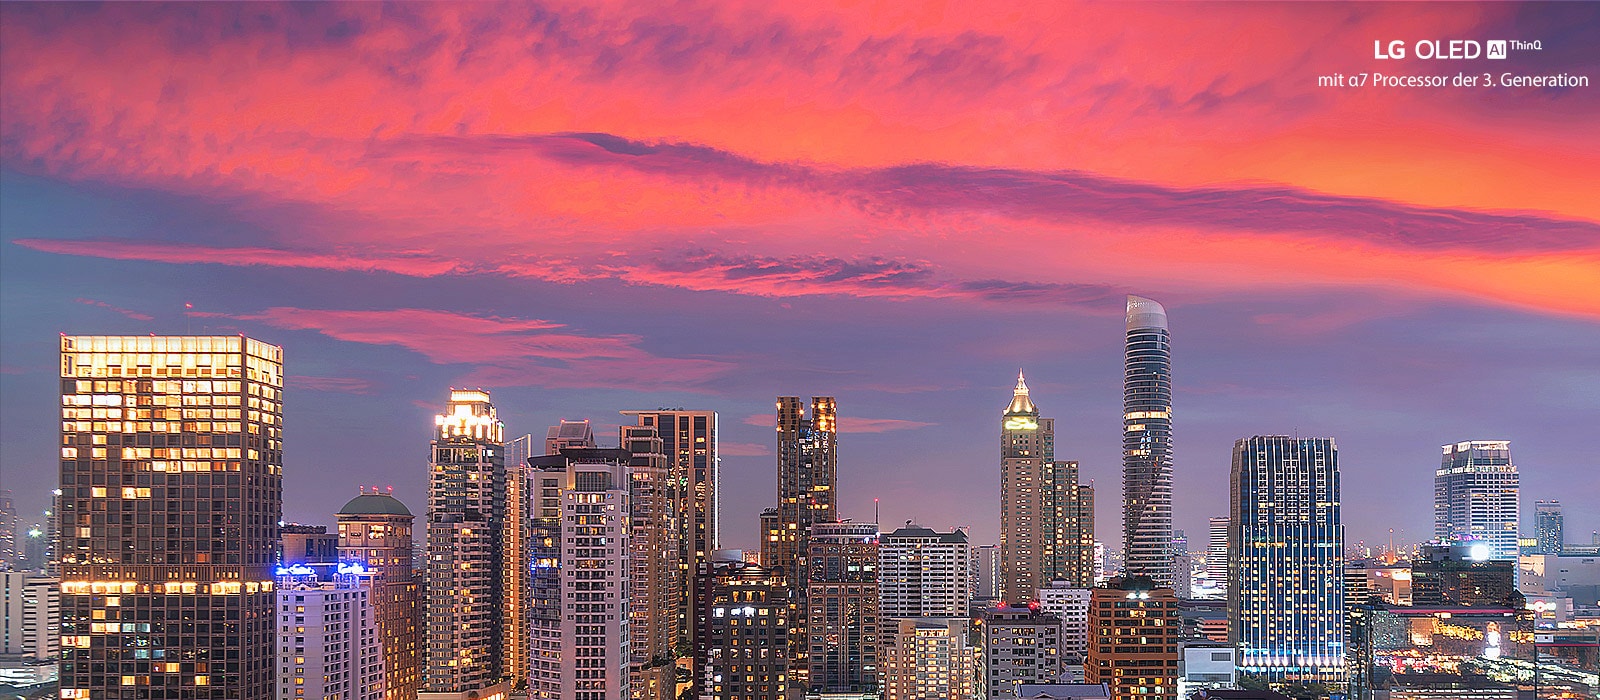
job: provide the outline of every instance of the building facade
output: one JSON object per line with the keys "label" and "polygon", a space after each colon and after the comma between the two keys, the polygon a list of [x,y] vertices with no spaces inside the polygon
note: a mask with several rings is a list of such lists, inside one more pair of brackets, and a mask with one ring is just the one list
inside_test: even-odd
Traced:
{"label": "building facade", "polygon": [[1537,554],[1554,555],[1562,554],[1564,547],[1564,516],[1561,501],[1537,501],[1535,505],[1536,525]]}
{"label": "building facade", "polygon": [[382,652],[386,684],[384,700],[413,700],[421,689],[422,657],[421,584],[412,565],[412,555],[414,516],[408,508],[391,494],[375,489],[365,490],[342,507],[337,516],[339,561],[360,564],[371,576],[373,615]]}
{"label": "building facade", "polygon": [[1180,661],[1179,645],[1182,628],[1179,601],[1170,588],[1158,587],[1150,576],[1116,578],[1093,590],[1090,602],[1090,638],[1084,678],[1088,684],[1107,684],[1111,700],[1177,700],[1178,669]]}
{"label": "building facade", "polygon": [[1172,537],[1172,493],[1173,475],[1172,448],[1170,335],[1166,311],[1159,303],[1141,296],[1127,297],[1123,434],[1123,502],[1125,574],[1150,576],[1162,587],[1173,586],[1170,544]]}
{"label": "building facade", "polygon": [[976,622],[982,647],[982,691],[987,698],[1018,698],[1017,689],[1021,684],[1057,684],[1062,672],[1062,626],[1060,618],[1043,610],[1041,604],[1035,603],[1030,606],[1012,606],[992,608],[982,611]]}
{"label": "building facade", "polygon": [[882,698],[886,700],[975,700],[984,697],[981,650],[970,629],[970,619],[964,616],[955,618],[910,618],[896,620],[885,641]]}
{"label": "building facade", "polygon": [[[282,451],[282,349],[244,336],[61,336],[60,526],[61,626],[61,699],[183,698],[190,699],[270,698],[274,696],[274,572],[281,507]],[[211,620],[192,622],[194,610],[210,610]]]}
{"label": "building facade", "polygon": [[779,498],[777,518],[778,539],[770,562],[764,559],[763,564],[793,572],[802,571],[812,525],[836,521],[836,495],[834,491],[837,453],[836,404],[832,397],[813,397],[809,419],[798,397],[778,397],[777,408]]}
{"label": "building facade", "polygon": [[691,669],[691,697],[721,700],[765,700],[783,697],[788,685],[789,590],[781,573],[756,564],[746,563],[738,550],[713,552],[713,557],[700,564],[695,583],[695,623],[698,629],[695,635],[694,663]]}
{"label": "building facade", "polygon": [[1519,474],[1512,458],[1508,441],[1466,441],[1442,447],[1442,462],[1436,473],[1434,498],[1435,538],[1442,543],[1483,543],[1488,546],[1490,559],[1515,561],[1519,555]]}
{"label": "building facade", "polygon": [[684,642],[691,646],[695,626],[689,621],[687,611],[691,609],[687,583],[714,551],[720,548],[720,507],[719,494],[720,454],[718,448],[718,414],[714,411],[660,409],[652,411],[623,411],[622,415],[631,417],[638,427],[655,429],[661,440],[661,449],[666,458],[669,480],[675,487],[672,505],[676,510],[674,518],[678,528],[676,541],[680,550],[677,556],[678,579],[684,582],[679,627]]}
{"label": "building facade", "polygon": [[1227,586],[1228,562],[1228,533],[1231,520],[1226,516],[1221,517],[1210,517],[1208,525],[1208,545],[1206,553],[1206,562],[1205,573],[1212,587],[1225,590]]}
{"label": "building facade", "polygon": [[975,585],[974,598],[978,600],[998,600],[1000,596],[1003,576],[1002,571],[1001,547],[997,544],[974,546],[975,571],[974,575]]}
{"label": "building facade", "polygon": [[1003,580],[999,598],[1025,602],[1035,591],[1058,578],[1084,586],[1093,585],[1093,488],[1078,481],[1078,462],[1055,460],[1054,419],[1041,417],[1020,371],[1011,401],[1001,418],[1001,551]]}
{"label": "building facade", "polygon": [[631,656],[630,665],[631,697],[635,700],[673,700],[675,696],[675,665],[678,647],[686,638],[682,629],[686,597],[681,558],[686,553],[681,541],[680,519],[682,512],[680,483],[673,478],[672,462],[655,425],[633,426],[620,426],[619,445],[629,453],[627,481],[629,488],[630,517],[629,548],[631,582],[627,601],[630,619]]}
{"label": "building facade", "polygon": [[1085,587],[1078,587],[1064,581],[1057,581],[1037,592],[1041,610],[1054,616],[1061,622],[1061,655],[1063,670],[1071,671],[1070,667],[1077,667],[1081,677],[1082,666],[1087,655],[1089,635],[1089,605],[1092,589]]}
{"label": "building facade", "polygon": [[878,691],[878,659],[879,631],[878,586],[879,534],[877,524],[834,522],[814,524],[808,540],[809,550],[806,559],[806,624],[802,627],[807,675],[801,680],[809,693],[873,693]]}
{"label": "building facade", "polygon": [[19,656],[30,663],[55,660],[60,654],[60,588],[58,579],[30,572],[18,571],[0,571],[0,655]]}
{"label": "building facade", "polygon": [[1230,583],[1227,600],[1231,643],[1235,645],[1240,672],[1278,681],[1343,682],[1347,677],[1343,525],[1340,518],[1340,478],[1337,447],[1332,439],[1279,436],[1258,436],[1235,441],[1231,478]]}
{"label": "building facade", "polygon": [[277,700],[302,700],[337,698],[341,700],[384,700],[386,688],[382,645],[371,598],[373,588],[370,579],[361,580],[354,576],[339,576],[337,581],[297,580],[281,576],[277,590],[278,648],[276,658]]}
{"label": "building facade", "polygon": [[444,413],[436,415],[430,470],[427,522],[427,594],[425,604],[425,670],[423,698],[460,699],[475,693],[486,698],[507,691],[505,607],[506,593],[505,557],[507,506],[504,431],[488,391],[452,389]]}
{"label": "building facade", "polygon": [[[881,536],[879,542],[879,563],[877,572],[880,618],[886,621],[894,618],[923,617],[958,617],[967,615],[972,600],[974,557],[966,533],[961,530],[941,532],[908,523],[906,526]],[[886,622],[879,629],[888,629]]]}

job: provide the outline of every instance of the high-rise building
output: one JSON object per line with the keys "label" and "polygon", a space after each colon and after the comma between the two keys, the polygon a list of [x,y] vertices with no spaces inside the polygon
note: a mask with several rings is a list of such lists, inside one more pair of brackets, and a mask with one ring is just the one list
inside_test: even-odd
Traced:
{"label": "high-rise building", "polygon": [[978,600],[998,600],[1000,596],[1000,588],[1002,584],[1001,549],[997,543],[987,545],[980,545],[974,548],[975,570],[974,578],[975,584],[974,598]]}
{"label": "high-rise building", "polygon": [[831,522],[813,524],[809,538],[805,569],[807,622],[803,627],[807,673],[803,680],[808,691],[816,693],[872,693],[878,690],[878,658],[879,633],[878,588],[879,533],[877,524],[866,523]]}
{"label": "high-rise building", "polygon": [[[670,482],[675,485],[672,497],[677,528],[679,580],[687,582],[694,576],[701,562],[707,561],[712,552],[720,548],[719,454],[717,412],[709,411],[660,409],[652,411],[622,411],[623,415],[633,417],[637,426],[656,429],[662,442],[661,449],[666,458]],[[690,608],[686,584],[683,588],[684,603],[677,606],[682,614],[679,625],[685,641],[691,646],[695,627],[686,615]]]}
{"label": "high-rise building", "polygon": [[972,589],[973,553],[965,532],[958,529],[947,532],[940,532],[908,522],[906,526],[881,536],[879,542],[879,563],[877,573],[879,597],[880,629],[887,629],[891,619],[917,617],[960,617],[969,614]]}
{"label": "high-rise building", "polygon": [[1541,501],[1536,502],[1535,508],[1537,533],[1537,554],[1560,555],[1564,547],[1564,515],[1560,501]]}
{"label": "high-rise building", "polygon": [[525,434],[504,443],[504,458],[506,481],[506,494],[502,575],[504,590],[502,609],[504,637],[504,669],[513,690],[525,690],[534,662],[532,621],[533,593],[533,487],[531,469],[528,462],[534,451],[532,434]]}
{"label": "high-rise building", "polygon": [[1519,474],[1512,460],[1508,441],[1466,441],[1442,447],[1442,462],[1436,473],[1434,498],[1435,536],[1441,543],[1482,543],[1489,546],[1489,559],[1514,561],[1518,558],[1519,492]]}
{"label": "high-rise building", "polygon": [[744,562],[740,550],[720,550],[701,563],[694,587],[696,640],[691,678],[691,697],[721,700],[766,700],[783,697],[788,685],[788,656],[785,652],[789,630],[789,590],[782,574],[762,566]]}
{"label": "high-rise building", "polygon": [[1113,578],[1106,586],[1093,589],[1090,604],[1090,634],[1088,654],[1085,664],[1085,679],[1088,684],[1107,684],[1111,700],[1176,700],[1182,629],[1179,601],[1170,588],[1158,587],[1149,576]]}
{"label": "high-rise building", "polygon": [[421,602],[420,582],[413,568],[412,557],[414,514],[390,493],[375,488],[370,492],[365,490],[344,505],[337,514],[339,560],[344,562],[360,564],[371,576],[373,614],[382,651],[386,682],[384,700],[414,700],[420,690],[422,677]]}
{"label": "high-rise building", "polygon": [[1235,644],[1241,673],[1260,675],[1274,681],[1343,682],[1347,675],[1343,529],[1340,517],[1340,478],[1337,447],[1332,439],[1279,436],[1258,436],[1235,441],[1231,477],[1228,616],[1231,643]]}
{"label": "high-rise building", "polygon": [[1206,556],[1206,574],[1212,586],[1223,589],[1227,588],[1228,556],[1228,533],[1231,519],[1226,516],[1209,518],[1209,538]]}
{"label": "high-rise building", "polygon": [[1125,573],[1152,577],[1161,588],[1173,586],[1172,565],[1169,549],[1172,536],[1172,450],[1170,337],[1167,315],[1161,304],[1143,297],[1129,296],[1127,300],[1125,359],[1123,459],[1123,504]]}
{"label": "high-rise building", "polygon": [[981,649],[970,630],[970,619],[964,616],[953,618],[911,618],[895,620],[893,629],[887,631],[884,647],[883,700],[975,700],[984,696]]}
{"label": "high-rise building", "polygon": [[759,563],[766,567],[774,570],[780,575],[789,575],[793,573],[785,571],[782,567],[774,565],[778,558],[777,549],[783,535],[779,524],[778,509],[773,506],[762,510],[759,516],[760,544],[758,552]]}
{"label": "high-rise building", "polygon": [[336,574],[336,580],[319,581],[316,577],[280,577],[277,592],[278,647],[276,658],[277,700],[303,700],[311,698],[338,698],[342,700],[383,700],[386,687],[382,645],[371,599],[373,589],[370,577]]}
{"label": "high-rise building", "polygon": [[0,491],[0,569],[15,567],[16,563],[22,558],[20,542],[21,537],[20,522],[11,491],[7,489]]}
{"label": "high-rise building", "polygon": [[1425,546],[1410,566],[1412,605],[1422,606],[1503,607],[1511,604],[1513,594],[1517,592],[1516,577],[1517,562],[1487,559],[1481,545],[1451,545],[1447,546]]}
{"label": "high-rise building", "polygon": [[428,562],[425,625],[425,691],[420,697],[430,700],[487,700],[508,693],[504,610],[506,593],[505,558],[507,503],[503,428],[488,391],[452,389],[444,414],[436,415],[430,471],[427,534]]}
{"label": "high-rise building", "polygon": [[1056,581],[1038,591],[1038,598],[1041,610],[1057,617],[1060,621],[1062,631],[1060,656],[1065,671],[1075,666],[1081,675],[1083,661],[1087,655],[1089,632],[1089,603],[1093,589],[1074,586],[1070,582]]}
{"label": "high-rise building", "polygon": [[[244,336],[61,336],[60,539],[62,661],[59,668],[61,699],[180,698],[191,699],[270,698],[274,696],[274,569],[281,511],[282,449],[282,349]],[[209,610],[207,620],[195,621],[195,610]]]}
{"label": "high-rise building", "polygon": [[833,397],[812,397],[811,418],[806,417],[799,397],[778,397],[777,409],[779,499],[777,521],[779,537],[771,561],[763,560],[764,564],[790,572],[800,572],[808,547],[807,539],[814,524],[835,522],[836,496],[834,492],[836,469],[836,405]]}
{"label": "high-rise building", "polygon": [[1188,599],[1192,597],[1192,590],[1193,562],[1189,549],[1186,535],[1183,530],[1175,530],[1170,549],[1172,557],[1173,587],[1176,595],[1181,598]]}
{"label": "high-rise building", "polygon": [[25,571],[0,571],[0,655],[19,656],[29,663],[56,660],[60,651],[60,632],[59,628],[60,606],[59,580]]}
{"label": "high-rise building", "polygon": [[682,513],[679,485],[672,477],[672,463],[655,425],[633,426],[620,426],[619,445],[630,454],[627,473],[630,492],[630,582],[628,603],[631,645],[630,674],[633,700],[674,700],[677,649],[686,636],[681,633],[686,598],[681,558],[686,551],[681,545],[680,517]]}
{"label": "high-rise building", "polygon": [[[534,478],[540,485],[542,501],[547,479],[558,480],[560,513],[555,522],[540,518],[550,530],[535,529],[537,537],[551,537],[553,546],[536,548],[535,566],[554,569],[559,588],[551,596],[547,583],[536,583],[535,632],[538,656],[530,686],[536,698],[552,697],[564,700],[615,700],[633,696],[636,672],[646,670],[635,664],[631,633],[630,596],[634,583],[630,462],[634,455],[621,448],[558,447],[560,453],[530,458]],[[551,642],[560,645],[554,650],[544,645]]]}
{"label": "high-rise building", "polygon": [[1087,587],[1093,579],[1093,488],[1078,482],[1078,462],[1056,461],[1052,418],[1041,418],[1020,371],[1012,400],[1002,416],[1001,443],[1001,548],[1003,583],[1000,597],[1019,602],[1026,601],[1035,591],[1058,578]]}
{"label": "high-rise building", "polygon": [[1023,684],[1051,684],[1059,682],[1062,669],[1061,619],[1043,610],[1040,603],[1026,606],[995,607],[983,610],[975,621],[982,643],[984,679],[980,687],[983,698],[1018,698],[1017,687]]}

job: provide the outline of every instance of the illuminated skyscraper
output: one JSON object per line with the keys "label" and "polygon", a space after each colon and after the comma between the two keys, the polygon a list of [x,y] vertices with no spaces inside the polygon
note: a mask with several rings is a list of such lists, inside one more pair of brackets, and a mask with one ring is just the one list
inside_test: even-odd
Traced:
{"label": "illuminated skyscraper", "polygon": [[700,565],[695,584],[695,618],[697,627],[694,663],[691,673],[691,697],[721,700],[765,700],[782,697],[788,685],[787,637],[789,633],[789,591],[783,577],[771,569],[742,561],[740,550],[722,550]]}
{"label": "illuminated skyscraper", "polygon": [[428,580],[426,607],[426,666],[423,698],[430,700],[490,699],[507,692],[505,601],[506,591],[505,560],[507,501],[503,428],[487,391],[453,389],[444,413],[436,416],[430,472],[427,542]]}
{"label": "illuminated skyscraper", "polygon": [[277,693],[274,700],[301,700],[337,698],[341,700],[381,700],[387,696],[383,650],[372,601],[375,585],[370,576],[336,575],[334,580],[318,580],[316,576],[284,576],[279,578],[277,618],[280,636],[276,659]]}
{"label": "illuminated skyscraper", "polygon": [[1020,370],[1012,401],[1003,414],[1001,436],[1001,548],[1003,583],[1000,597],[1017,602],[1029,601],[1036,591],[1058,578],[1080,586],[1093,585],[1093,487],[1079,483],[1077,461],[1056,461],[1052,418],[1041,418]]}
{"label": "illuminated skyscraper", "polygon": [[1564,548],[1564,517],[1561,501],[1537,501],[1536,506],[1536,535],[1538,554],[1560,555]]}
{"label": "illuminated skyscraper", "polygon": [[361,563],[372,576],[372,598],[378,638],[382,646],[386,683],[385,700],[413,700],[419,691],[422,677],[421,602],[420,582],[412,566],[412,552],[414,516],[404,504],[388,492],[364,490],[337,513],[339,560]]}
{"label": "illuminated skyscraper", "polygon": [[241,336],[61,336],[60,510],[61,630],[60,698],[68,699],[177,698],[218,700],[274,697],[275,622],[273,573],[281,511],[282,449],[282,348]]}
{"label": "illuminated skyscraper", "polygon": [[513,689],[524,689],[532,671],[533,655],[532,604],[533,549],[532,484],[528,460],[533,451],[532,434],[526,434],[506,442],[504,450],[506,485],[503,578],[505,593],[502,609],[505,659],[504,668]]}
{"label": "illuminated skyscraper", "polygon": [[[675,538],[680,550],[676,559],[679,581],[687,582],[720,545],[719,503],[718,488],[720,463],[717,433],[717,413],[713,411],[673,410],[662,409],[651,411],[622,411],[623,415],[633,417],[637,426],[655,429],[661,440],[661,449],[667,460],[668,479],[674,486],[668,497],[675,512],[672,517],[679,530]],[[688,585],[680,586],[685,602],[677,607],[681,614],[678,626],[684,642],[691,646],[695,627],[687,617],[689,609]]]}
{"label": "illuminated skyscraper", "polygon": [[1435,478],[1434,510],[1435,518],[1435,537],[1443,543],[1483,543],[1488,545],[1490,560],[1516,560],[1519,555],[1519,473],[1512,460],[1508,441],[1465,441],[1442,447],[1443,457]]}
{"label": "illuminated skyscraper", "polygon": [[1346,612],[1338,453],[1333,439],[1258,436],[1235,442],[1231,478],[1232,524],[1229,542],[1228,622],[1240,672],[1278,680],[1342,682],[1346,679]]}
{"label": "illuminated skyscraper", "polygon": [[1171,552],[1172,514],[1171,395],[1170,337],[1166,312],[1160,304],[1144,297],[1129,296],[1127,302],[1125,358],[1123,496],[1125,573],[1152,577],[1160,588],[1173,586]]}
{"label": "illuminated skyscraper", "polygon": [[620,426],[619,445],[630,454],[627,471],[630,509],[629,553],[631,582],[627,599],[631,642],[631,693],[633,700],[674,700],[677,650],[684,637],[680,626],[684,623],[685,588],[680,559],[684,552],[681,542],[679,484],[672,479],[671,462],[655,425],[629,426]]}
{"label": "illuminated skyscraper", "polygon": [[812,524],[835,522],[836,496],[834,489],[836,470],[836,405],[833,397],[812,397],[811,418],[806,417],[799,397],[779,397],[777,407],[779,503],[778,516],[779,540],[775,543],[773,560],[762,564],[789,572],[801,571]]}
{"label": "illuminated skyscraper", "polygon": [[1177,700],[1179,650],[1182,628],[1179,601],[1169,588],[1155,586],[1149,576],[1115,578],[1091,593],[1089,609],[1089,645],[1084,667],[1086,683],[1108,685],[1111,700]]}
{"label": "illuminated skyscraper", "polygon": [[967,617],[947,618],[922,617],[895,620],[893,629],[885,630],[883,682],[883,700],[971,700],[986,696],[982,676],[983,670],[982,649],[969,631],[970,621]]}

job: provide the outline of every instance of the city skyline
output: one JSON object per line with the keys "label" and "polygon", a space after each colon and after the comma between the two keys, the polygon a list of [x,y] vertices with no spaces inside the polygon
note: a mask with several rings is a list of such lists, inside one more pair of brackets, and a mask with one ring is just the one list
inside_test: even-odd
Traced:
{"label": "city skyline", "polygon": [[[863,520],[879,497],[883,521],[971,527],[974,543],[998,541],[995,493],[991,428],[1018,365],[1056,423],[1061,448],[1102,491],[1095,531],[1118,546],[1120,303],[1127,292],[1160,300],[1173,318],[1175,527],[1197,534],[1224,507],[1228,449],[1239,434],[1302,432],[1340,439],[1352,542],[1431,537],[1431,514],[1413,504],[1430,487],[1438,446],[1468,436],[1516,443],[1525,503],[1600,489],[1594,454],[1580,438],[1600,409],[1600,208],[1600,137],[1583,127],[1596,93],[1390,93],[1337,98],[1314,87],[1313,73],[1362,65],[1374,34],[1519,30],[1549,40],[1527,69],[1594,65],[1585,6],[1282,6],[1269,23],[1236,6],[1024,4],[1010,17],[778,5],[737,16],[706,5],[680,16],[643,9],[506,8],[415,3],[403,7],[205,5],[186,15],[151,5],[0,6],[0,358],[0,470],[26,525],[48,504],[49,472],[55,333],[244,333],[289,348],[285,518],[327,524],[353,486],[383,484],[420,510],[426,457],[416,447],[440,393],[453,385],[491,389],[516,435],[576,417],[611,435],[623,410],[673,405],[721,412],[723,546],[754,549],[758,514],[773,498],[770,397],[804,391],[840,399],[839,514]],[[1570,503],[1566,530],[1576,543],[1600,527],[1600,513]],[[1270,25],[1272,36],[1314,35],[1310,48],[1238,39]],[[161,41],[189,33],[198,54]]]}

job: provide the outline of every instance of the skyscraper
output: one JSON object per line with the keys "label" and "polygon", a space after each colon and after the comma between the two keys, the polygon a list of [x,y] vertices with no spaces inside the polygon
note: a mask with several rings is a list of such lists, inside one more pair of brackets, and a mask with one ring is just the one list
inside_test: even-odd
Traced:
{"label": "skyscraper", "polygon": [[452,389],[445,412],[436,416],[430,472],[427,524],[428,578],[426,609],[426,666],[423,698],[430,700],[466,700],[471,697],[487,700],[507,692],[505,601],[506,470],[504,460],[503,428],[487,391]]}
{"label": "skyscraper", "polygon": [[504,457],[506,480],[506,494],[502,576],[504,589],[502,609],[504,636],[504,670],[514,691],[524,689],[531,674],[533,660],[532,599],[533,555],[532,531],[533,487],[528,459],[533,455],[533,436],[525,434],[504,443]]}
{"label": "skyscraper", "polygon": [[895,620],[893,628],[885,631],[883,685],[883,700],[970,700],[984,696],[982,649],[973,643],[969,629],[969,618],[920,617]]}
{"label": "skyscraper", "polygon": [[806,552],[812,524],[835,522],[836,498],[834,491],[836,464],[836,405],[833,397],[812,397],[811,418],[806,418],[799,397],[779,397],[777,404],[778,460],[778,479],[779,491],[778,516],[779,540],[775,543],[773,560],[762,563],[789,572],[799,572]]}
{"label": "skyscraper", "polygon": [[680,642],[685,638],[680,627],[684,621],[685,589],[680,557],[686,552],[681,543],[679,483],[672,479],[674,469],[655,425],[631,426],[620,426],[619,445],[630,454],[626,473],[630,506],[629,551],[631,579],[627,607],[630,620],[631,658],[630,664],[631,696],[635,700],[674,700],[675,663]]}
{"label": "skyscraper", "polygon": [[10,489],[0,490],[0,568],[15,566],[22,558],[20,522]]}
{"label": "skyscraper", "polygon": [[1489,558],[1493,560],[1516,560],[1518,556],[1519,512],[1519,474],[1512,460],[1508,441],[1466,441],[1442,447],[1443,457],[1435,476],[1434,512],[1435,518],[1435,537],[1443,543],[1485,543],[1489,548]]}
{"label": "skyscraper", "polygon": [[1538,553],[1552,555],[1560,555],[1564,548],[1564,517],[1561,501],[1537,501],[1535,506],[1538,548]]}
{"label": "skyscraper", "polygon": [[1093,584],[1093,488],[1079,483],[1077,461],[1055,461],[1053,419],[1041,417],[1020,370],[1012,399],[1002,417],[1001,444],[1001,550],[1003,577],[1001,598],[1024,602],[1054,579],[1062,579],[1084,587]]}
{"label": "skyscraper", "polygon": [[789,590],[782,576],[767,567],[744,562],[740,550],[721,550],[701,564],[694,585],[696,633],[691,697],[721,700],[765,700],[782,697],[788,686],[788,656],[785,652],[789,630]]}
{"label": "skyscraper", "polygon": [[1332,439],[1258,436],[1236,441],[1232,461],[1230,506],[1232,514],[1229,543],[1228,621],[1241,672],[1279,680],[1342,682],[1346,677],[1346,623],[1344,597],[1343,531],[1340,515],[1340,478],[1337,447]]}
{"label": "skyscraper", "polygon": [[975,586],[974,599],[995,600],[1000,598],[1000,588],[1002,584],[1001,553],[1000,545],[994,544],[974,546],[975,570]]}
{"label": "skyscraper", "polygon": [[[682,579],[687,581],[720,545],[720,506],[718,489],[720,462],[718,447],[718,414],[714,411],[660,409],[652,411],[622,411],[623,415],[633,417],[639,427],[654,427],[660,436],[672,483],[680,484],[681,492],[674,495],[679,527],[678,541],[683,551],[679,556]],[[682,624],[686,634],[692,634],[692,626],[686,618]]]}
{"label": "skyscraper", "polygon": [[377,635],[382,648],[386,682],[385,700],[413,700],[419,691],[422,677],[421,600],[420,582],[412,566],[412,553],[414,516],[406,506],[392,495],[376,489],[365,490],[344,505],[337,514],[339,559],[344,562],[360,563],[372,576],[372,597]]}
{"label": "skyscraper", "polygon": [[803,680],[808,691],[814,693],[871,693],[877,691],[879,630],[878,587],[879,534],[877,525],[868,523],[831,522],[814,524],[808,542],[805,576],[806,622],[799,633],[804,636],[807,674]]}
{"label": "skyscraper", "polygon": [[960,617],[969,614],[972,592],[973,552],[965,532],[960,530],[943,533],[907,522],[906,526],[881,536],[879,542],[879,563],[877,573],[879,597],[880,629],[887,630],[893,618],[936,617]]}
{"label": "skyscraper", "polygon": [[1075,678],[1082,680],[1082,667],[1088,649],[1089,603],[1093,589],[1074,586],[1066,581],[1057,581],[1038,591],[1039,606],[1041,610],[1060,619],[1061,633],[1060,659],[1064,670],[1076,670]]}
{"label": "skyscraper", "polygon": [[1173,580],[1169,549],[1172,533],[1171,393],[1170,336],[1166,312],[1159,302],[1131,295],[1127,300],[1125,355],[1123,497],[1125,571],[1129,574],[1151,576],[1159,587],[1171,587]]}
{"label": "skyscraper", "polygon": [[352,700],[379,700],[387,696],[383,651],[372,600],[374,588],[371,577],[335,574],[335,580],[318,580],[316,576],[279,578],[277,623],[281,631],[276,659],[277,700],[303,700],[313,698],[336,698]]}
{"label": "skyscraper", "polygon": [[1185,599],[1193,598],[1192,589],[1192,560],[1188,545],[1186,534],[1183,530],[1175,530],[1170,547],[1172,554],[1173,590],[1178,597]]}
{"label": "skyscraper", "polygon": [[983,679],[980,696],[993,699],[1018,697],[1018,686],[1025,684],[1052,684],[1058,682],[1062,669],[1062,623],[1059,617],[1044,610],[1039,603],[1030,605],[987,608],[980,613],[975,621],[983,648]]}
{"label": "skyscraper", "polygon": [[1086,683],[1108,685],[1111,700],[1176,700],[1182,626],[1178,600],[1169,588],[1155,586],[1153,580],[1145,576],[1117,578],[1092,591],[1089,609],[1089,645],[1084,667]]}
{"label": "skyscraper", "polygon": [[1226,516],[1209,518],[1209,538],[1206,562],[1206,575],[1213,586],[1225,590],[1227,586],[1228,558],[1228,534],[1230,522],[1230,518]]}
{"label": "skyscraper", "polygon": [[[275,630],[273,571],[281,506],[282,452],[282,349],[244,336],[61,336],[60,526],[61,630],[60,698],[167,698],[212,699],[273,697]],[[196,622],[195,610],[208,610],[208,617]]]}

